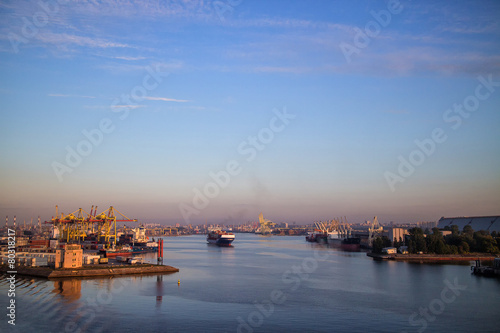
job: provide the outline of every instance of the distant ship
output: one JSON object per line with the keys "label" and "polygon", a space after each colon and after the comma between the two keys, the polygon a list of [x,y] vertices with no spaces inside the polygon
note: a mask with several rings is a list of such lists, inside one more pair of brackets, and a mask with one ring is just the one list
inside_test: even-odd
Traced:
{"label": "distant ship", "polygon": [[357,237],[350,237],[343,239],[341,243],[341,249],[347,251],[359,251],[361,246],[360,247],[361,238]]}
{"label": "distant ship", "polygon": [[343,236],[338,231],[328,232],[328,244],[333,247],[335,248],[339,248],[346,251],[359,251],[361,246],[360,243],[361,243],[361,239],[359,237]]}
{"label": "distant ship", "polygon": [[316,229],[313,231],[308,233],[308,234],[306,237],[306,241],[311,242],[326,243],[327,239],[327,233],[322,231],[323,230]]}
{"label": "distant ship", "polygon": [[338,248],[342,247],[341,246],[341,244],[344,238],[342,238],[340,233],[337,231],[333,231],[328,233],[328,244],[333,247]]}
{"label": "distant ship", "polygon": [[232,233],[220,230],[213,230],[208,233],[207,238],[207,242],[211,244],[214,244],[220,246],[231,246],[231,244],[234,240],[236,236]]}

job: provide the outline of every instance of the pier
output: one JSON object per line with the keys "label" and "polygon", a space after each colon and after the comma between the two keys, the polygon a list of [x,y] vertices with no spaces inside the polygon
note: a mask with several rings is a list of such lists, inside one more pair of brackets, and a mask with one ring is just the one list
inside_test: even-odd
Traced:
{"label": "pier", "polygon": [[[48,267],[38,267],[20,266],[16,267],[17,274],[22,275],[40,277],[52,279],[53,278],[95,277],[106,277],[131,275],[164,274],[179,272],[179,269],[171,266],[164,265],[144,264],[138,265],[111,265],[85,266],[81,268],[68,268],[56,269]],[[5,273],[12,270],[6,265],[0,265],[0,272]]]}

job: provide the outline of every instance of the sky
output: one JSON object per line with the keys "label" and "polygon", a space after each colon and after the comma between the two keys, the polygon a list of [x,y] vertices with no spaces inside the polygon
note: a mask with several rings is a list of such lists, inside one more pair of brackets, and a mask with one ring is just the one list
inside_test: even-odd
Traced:
{"label": "sky", "polygon": [[0,218],[16,216],[18,223],[51,219],[57,205],[64,214],[97,205],[99,213],[113,206],[128,217],[145,223],[186,224],[218,223],[235,224],[258,220],[259,212],[272,221],[302,224],[345,216],[352,224],[377,217],[381,223],[435,221],[444,216],[500,215],[500,3],[496,1],[299,1],[248,0],[194,1],[168,0],[0,1]]}

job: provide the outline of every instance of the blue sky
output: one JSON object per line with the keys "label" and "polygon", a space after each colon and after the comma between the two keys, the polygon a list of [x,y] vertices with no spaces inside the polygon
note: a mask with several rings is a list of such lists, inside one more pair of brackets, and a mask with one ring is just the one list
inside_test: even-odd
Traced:
{"label": "blue sky", "polygon": [[[500,214],[500,29],[498,21],[500,5],[497,1],[424,2],[350,1],[118,1],[44,1],[0,1],[0,188],[0,216],[17,216],[18,221],[52,217],[56,203],[64,213],[98,204],[100,211],[113,205],[125,214],[145,222],[177,223],[238,223],[256,220],[260,212],[273,221],[304,223],[344,216],[354,223],[378,216],[381,222],[433,221],[445,216]],[[226,183],[216,184],[210,175],[224,171],[232,160],[239,166]],[[71,166],[66,158],[70,149],[79,154]],[[455,112],[454,105],[465,103],[471,111]],[[427,153],[414,142],[433,142]],[[411,172],[403,172],[401,158],[410,164]],[[435,129],[441,130],[438,142],[432,136]],[[83,133],[94,133],[94,144]],[[277,115],[289,114],[284,122]]]}

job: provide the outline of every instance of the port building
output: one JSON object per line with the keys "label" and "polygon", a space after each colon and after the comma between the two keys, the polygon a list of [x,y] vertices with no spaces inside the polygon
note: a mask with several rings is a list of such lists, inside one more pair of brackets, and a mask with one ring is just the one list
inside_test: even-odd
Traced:
{"label": "port building", "polygon": [[495,231],[500,233],[500,216],[475,216],[471,217],[442,217],[438,222],[438,228],[441,229],[445,228],[447,226],[457,225],[461,232],[466,225],[470,225],[474,231],[485,230],[491,232]]}
{"label": "port building", "polygon": [[56,250],[55,268],[78,268],[82,267],[83,251],[80,245],[72,245],[66,244],[63,249]]}

